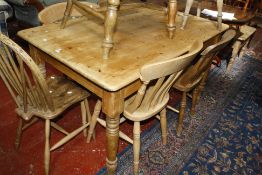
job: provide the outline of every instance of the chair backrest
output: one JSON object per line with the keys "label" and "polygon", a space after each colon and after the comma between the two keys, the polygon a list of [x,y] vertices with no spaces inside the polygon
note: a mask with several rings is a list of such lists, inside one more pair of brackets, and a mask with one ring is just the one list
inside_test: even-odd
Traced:
{"label": "chair backrest", "polygon": [[203,48],[203,43],[198,41],[193,43],[192,47],[190,48],[188,52],[181,56],[163,60],[145,65],[140,69],[140,78],[143,82],[142,86],[141,86],[136,95],[132,103],[127,106],[128,111],[133,112],[136,110],[147,111],[153,108],[159,104],[162,104],[162,102],[168,94],[168,92],[181,73],[192,61],[198,53]]}
{"label": "chair backrest", "polygon": [[252,1],[248,0],[235,0],[233,4],[234,7],[241,6],[245,12],[248,8],[249,5],[250,7],[250,2]]}
{"label": "chair backrest", "polygon": [[236,33],[236,31],[231,29],[224,33],[220,41],[215,44],[208,47],[203,51],[201,52],[200,56],[201,56],[195,64],[188,68],[186,72],[184,74],[182,79],[181,80],[181,84],[186,84],[191,83],[199,79],[201,75],[209,69],[211,65],[214,58],[218,53],[220,51],[227,45],[228,45],[231,40],[235,37]]}
{"label": "chair backrest", "polygon": [[[66,2],[61,2],[63,3],[59,3],[51,5],[45,8],[41,11],[39,12],[38,16],[39,20],[42,24],[46,24],[55,22],[61,20],[63,18],[66,7]],[[71,16],[77,17],[82,16],[82,14],[74,8],[73,7],[71,14]],[[98,5],[93,3],[85,2],[81,2],[84,4],[89,6],[93,6],[98,7]]]}
{"label": "chair backrest", "polygon": [[232,0],[223,0],[223,3],[224,5],[233,6],[233,3],[236,1]]}
{"label": "chair backrest", "polygon": [[49,111],[53,111],[54,107],[52,99],[49,93],[47,84],[40,70],[37,65],[27,53],[13,41],[4,35],[0,33],[0,75],[9,91],[17,106],[20,111],[22,110],[22,117],[27,120],[33,116],[29,114],[33,111],[31,110]]}

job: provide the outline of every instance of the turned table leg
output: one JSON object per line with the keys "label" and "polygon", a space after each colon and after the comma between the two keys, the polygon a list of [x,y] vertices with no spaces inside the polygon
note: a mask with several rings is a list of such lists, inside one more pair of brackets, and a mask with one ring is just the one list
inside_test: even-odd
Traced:
{"label": "turned table leg", "polygon": [[117,14],[118,8],[120,4],[120,0],[108,0],[108,6],[106,14],[104,30],[104,38],[102,46],[103,46],[103,59],[108,59],[110,51],[113,46],[113,34],[115,29],[117,17]]}
{"label": "turned table leg", "polygon": [[169,0],[168,9],[168,19],[167,28],[169,37],[171,40],[174,36],[174,33],[176,28],[175,26],[175,22],[177,11],[177,0]]}
{"label": "turned table leg", "polygon": [[118,148],[119,134],[119,115],[114,118],[107,116],[106,121],[106,128],[107,146],[107,154],[106,163],[108,174],[116,174],[117,162],[117,158],[116,156]]}
{"label": "turned table leg", "polygon": [[109,92],[105,91],[103,95],[103,99],[102,106],[103,112],[107,115],[106,118],[106,128],[107,148],[107,155],[106,162],[107,170],[109,175],[114,174],[116,174],[117,162],[117,157],[116,157],[118,149],[119,135],[119,121],[120,115],[123,111],[124,107],[124,99],[122,94],[121,91],[117,92]]}

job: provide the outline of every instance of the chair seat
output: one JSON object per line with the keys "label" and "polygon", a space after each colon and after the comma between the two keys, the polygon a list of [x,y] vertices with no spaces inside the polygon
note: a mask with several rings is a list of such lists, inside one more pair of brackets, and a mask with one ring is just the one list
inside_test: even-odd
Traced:
{"label": "chair seat", "polygon": [[53,99],[54,103],[55,109],[59,109],[60,108],[64,109],[73,104],[86,98],[90,95],[87,91],[83,89],[71,81],[61,76],[53,75],[47,78],[47,82],[49,89],[49,93],[52,94]]}
{"label": "chair seat", "polygon": [[167,105],[169,98],[169,94],[168,94],[163,98],[162,102],[155,106],[153,107],[155,108],[150,108],[147,110],[144,109],[146,108],[138,109],[134,112],[130,112],[127,107],[130,103],[131,102],[133,101],[135,96],[132,97],[125,101],[125,103],[124,116],[130,120],[135,121],[142,121],[147,119],[157,114]]}
{"label": "chair seat", "polygon": [[248,39],[253,35],[251,34],[254,34],[256,30],[256,28],[249,26],[245,25],[240,27],[240,32],[243,33],[238,39],[238,40],[242,41],[246,41]]}
{"label": "chair seat", "polygon": [[[52,95],[54,106],[55,111],[45,110],[38,110],[32,106],[28,106],[28,111],[29,112],[25,113],[24,112],[22,104],[19,108],[16,109],[17,114],[19,115],[26,120],[30,120],[34,115],[44,118],[52,119],[59,115],[60,114],[67,108],[73,104],[83,100],[87,98],[90,94],[85,90],[81,88],[71,81],[61,76],[53,75],[46,79],[49,90],[49,93]],[[20,97],[16,98],[22,103]]]}

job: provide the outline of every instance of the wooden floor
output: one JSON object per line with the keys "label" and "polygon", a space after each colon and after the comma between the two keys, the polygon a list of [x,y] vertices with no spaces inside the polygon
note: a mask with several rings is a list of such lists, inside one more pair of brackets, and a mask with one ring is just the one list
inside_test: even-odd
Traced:
{"label": "wooden floor", "polygon": [[[15,150],[14,145],[16,130],[18,123],[18,118],[14,111],[15,105],[1,79],[0,81],[0,158],[0,175],[6,175],[10,174],[17,175],[32,174],[39,175],[44,174],[43,162],[44,158],[43,156],[44,144],[44,122],[39,122],[34,125],[25,131],[22,136],[21,145],[19,150]],[[105,148],[105,131],[99,124],[96,129],[96,140],[94,140],[88,145],[81,134],[69,143],[54,151],[51,155],[51,174],[58,175],[82,175],[95,174],[100,168],[104,166],[105,162],[106,149]],[[63,118],[57,122],[70,131],[81,124],[80,110],[80,106],[75,106],[65,113]],[[250,48],[245,52],[262,61],[262,29],[258,29],[251,43]],[[126,123],[120,127],[126,130],[129,136],[132,135],[132,127],[131,123]],[[53,143],[63,135],[55,131],[53,129],[51,143]],[[179,100],[179,95],[173,92],[171,94],[172,104],[175,100]],[[123,150],[128,145],[124,141],[120,141],[119,151]],[[149,127],[154,121],[153,120],[146,124],[143,124],[142,128],[143,130]],[[48,65],[48,73],[56,73],[58,72]],[[93,107],[95,96],[91,100],[91,104]],[[17,29],[12,28],[12,32]]]}

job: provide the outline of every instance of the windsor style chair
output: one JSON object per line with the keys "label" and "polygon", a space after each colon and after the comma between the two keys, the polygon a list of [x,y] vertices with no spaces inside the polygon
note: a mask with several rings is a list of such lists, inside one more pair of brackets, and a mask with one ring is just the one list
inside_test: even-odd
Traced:
{"label": "windsor style chair", "polygon": [[[0,76],[8,89],[16,105],[15,111],[20,117],[15,144],[16,148],[18,148],[20,143],[20,139],[23,131],[38,120],[39,118],[45,120],[45,138],[44,161],[45,174],[49,174],[50,152],[56,149],[70,140],[82,131],[84,131],[84,136],[88,135],[86,129],[89,125],[86,119],[90,120],[91,116],[89,110],[87,98],[90,94],[71,81],[59,76],[50,76],[45,79],[45,78],[38,66],[28,54],[20,47],[10,39],[4,35],[0,33]],[[51,121],[60,115],[68,108],[72,105],[81,101],[82,126],[69,133],[60,126]],[[66,135],[50,148],[50,127],[52,127]]]}
{"label": "windsor style chair", "polygon": [[[181,24],[181,29],[184,29],[187,23],[188,18],[190,10],[194,1],[195,0],[187,0],[186,2],[186,6],[185,11],[183,15],[182,26]],[[217,0],[217,9],[218,13],[217,15],[218,27],[217,25],[218,30],[221,30],[222,22],[222,12],[223,4],[223,0]],[[197,3],[197,16],[200,17],[201,10],[201,6],[202,0],[198,0]]]}
{"label": "windsor style chair", "polygon": [[215,44],[208,47],[203,51],[201,52],[200,57],[196,63],[188,68],[183,73],[175,83],[173,87],[178,90],[182,92],[182,98],[180,103],[180,107],[179,111],[176,109],[170,106],[167,107],[175,112],[179,113],[178,125],[176,129],[177,131],[177,135],[180,136],[181,134],[183,124],[183,120],[185,112],[186,102],[186,97],[188,92],[193,91],[192,99],[192,103],[190,111],[191,115],[194,116],[195,114],[195,107],[199,98],[200,94],[203,89],[205,85],[206,80],[208,76],[209,70],[211,66],[213,60],[219,51],[229,44],[230,41],[234,38],[236,34],[235,30],[227,30],[223,35],[220,41]]}
{"label": "windsor style chair", "polygon": [[[139,166],[140,139],[140,122],[148,119],[157,115],[157,119],[160,119],[162,135],[162,141],[164,145],[167,144],[167,137],[166,114],[166,106],[168,102],[169,98],[169,90],[173,84],[179,77],[182,72],[192,61],[200,50],[202,49],[203,45],[201,42],[195,42],[187,53],[181,56],[170,59],[166,59],[159,61],[150,63],[143,66],[140,70],[140,80],[143,82],[137,93],[129,98],[125,101],[124,114],[123,112],[124,117],[134,122],[133,133],[133,140],[129,138],[125,134],[121,133],[120,136],[125,140],[133,144],[134,153],[134,174],[138,174]],[[97,121],[105,127],[105,120],[104,122],[95,115],[97,117],[92,117],[90,124],[91,126],[89,129],[88,137],[89,141],[92,135],[95,126]],[[120,118],[120,123],[126,119]],[[158,116],[159,112],[161,116]]]}
{"label": "windsor style chair", "polygon": [[230,58],[229,62],[227,66],[227,72],[230,71],[234,63],[237,56],[241,58],[243,55],[245,49],[243,48],[249,47],[249,44],[252,39],[254,34],[255,34],[256,30],[256,28],[246,25],[242,25],[244,26],[239,26],[239,30],[241,34],[236,40],[233,44],[232,48],[233,48],[231,57]]}
{"label": "windsor style chair", "polygon": [[[63,3],[59,3],[51,5],[45,8],[41,11],[38,14],[38,18],[41,24],[45,24],[52,23],[57,21],[62,20],[64,12],[66,8],[66,2],[61,2]],[[73,10],[71,15],[74,16],[83,16],[80,13],[75,10]]]}

